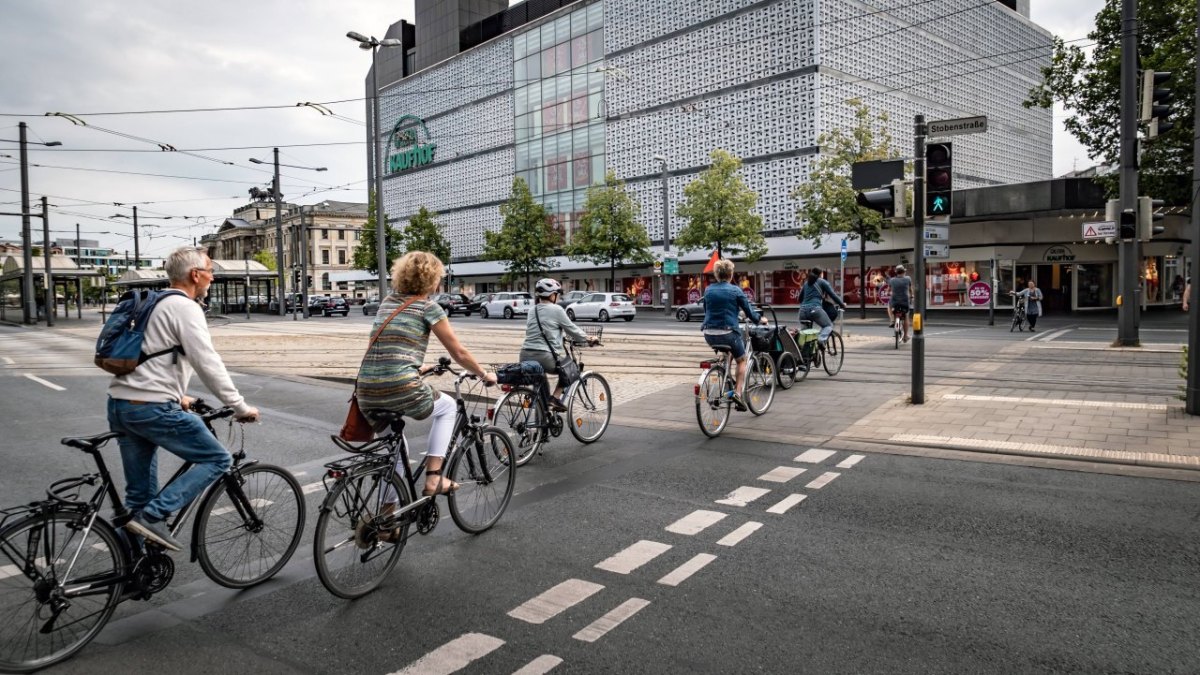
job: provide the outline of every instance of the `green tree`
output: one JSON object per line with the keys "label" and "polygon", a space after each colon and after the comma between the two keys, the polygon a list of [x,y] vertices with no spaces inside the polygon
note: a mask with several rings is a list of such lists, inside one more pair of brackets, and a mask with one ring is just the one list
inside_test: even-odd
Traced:
{"label": "green tree", "polygon": [[757,194],[749,189],[737,174],[741,166],[741,160],[725,150],[717,149],[711,153],[712,165],[684,189],[685,202],[677,208],[677,214],[688,221],[675,238],[675,243],[681,252],[715,247],[718,253],[742,254],[746,261],[753,262],[767,251],[766,239],[761,235],[762,219],[751,211],[757,204]]}
{"label": "green tree", "polygon": [[499,232],[485,231],[484,259],[502,262],[506,268],[505,281],[513,281],[524,276],[527,290],[532,288],[531,275],[548,271],[558,264],[550,258],[562,244],[562,238],[554,228],[544,206],[534,200],[527,184],[521,177],[513,179],[511,198],[499,208],[504,221]]}
{"label": "green tree", "polygon": [[[1189,203],[1189,175],[1192,162],[1193,142],[1196,5],[1193,0],[1138,0],[1138,61],[1140,69],[1169,72],[1174,75],[1169,85],[1174,93],[1174,129],[1143,145],[1140,163],[1139,192],[1175,203]],[[1087,38],[1094,46],[1065,43],[1056,37],[1051,64],[1042,69],[1044,82],[1031,90],[1025,106],[1050,108],[1059,102],[1071,113],[1064,121],[1065,127],[1088,151],[1090,157],[1110,165],[1119,163],[1120,128],[1121,0],[1108,0],[1095,18],[1095,27]],[[1114,197],[1118,189],[1116,173],[1100,178]]]}
{"label": "green tree", "polygon": [[410,218],[406,227],[401,236],[401,245],[404,251],[425,251],[433,254],[445,264],[450,262],[451,251],[449,242],[444,238],[436,221],[437,213],[429,211],[426,207],[421,206],[417,213]]}
{"label": "green tree", "polygon": [[579,228],[573,235],[565,253],[572,259],[588,261],[596,265],[607,265],[610,269],[610,287],[615,290],[615,270],[626,262],[642,265],[652,263],[654,258],[650,251],[651,241],[643,225],[638,222],[639,206],[625,191],[623,182],[617,179],[614,173],[610,171],[606,174],[604,184],[589,187]]}
{"label": "green tree", "polygon": [[[354,251],[352,262],[352,268],[368,271],[374,273],[378,272],[376,240],[376,219],[375,196],[373,192],[369,194],[368,209],[368,218],[361,232],[361,236]],[[388,271],[394,261],[401,253],[401,232],[388,224],[385,233],[386,239],[385,243]],[[383,216],[386,223],[387,214]]]}
{"label": "green tree", "polygon": [[253,260],[263,265],[268,269],[273,271],[277,269],[277,263],[275,255],[271,252],[265,249],[256,252],[252,257]]}
{"label": "green tree", "polygon": [[888,116],[882,112],[873,121],[868,107],[859,99],[849,101],[854,110],[855,121],[852,127],[835,129],[819,137],[820,156],[810,165],[809,180],[794,189],[791,196],[801,202],[798,211],[801,223],[797,237],[819,247],[825,236],[842,234],[848,239],[859,241],[859,290],[861,316],[866,318],[866,294],[862,292],[866,283],[866,243],[880,243],[884,220],[879,212],[857,205],[857,191],[852,188],[851,167],[856,162],[893,158],[892,138],[887,130]]}

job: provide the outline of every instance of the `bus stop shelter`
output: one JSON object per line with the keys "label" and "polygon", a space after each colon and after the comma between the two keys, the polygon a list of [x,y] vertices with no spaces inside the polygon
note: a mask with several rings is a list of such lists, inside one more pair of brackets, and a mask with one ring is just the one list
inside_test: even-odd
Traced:
{"label": "bus stop shelter", "polygon": [[[47,278],[45,256],[37,256],[33,259],[31,267],[38,321],[44,318],[46,292],[52,292],[54,299],[52,317],[58,317],[58,310],[61,300],[64,317],[67,313],[66,300],[73,299],[78,307],[82,304],[84,279],[104,279],[102,272],[91,269],[81,269],[73,259],[64,255],[51,255],[50,260],[50,273]],[[26,304],[25,291],[23,281],[25,270],[22,256],[6,256],[0,266],[0,320],[20,320],[24,318],[22,307]]]}

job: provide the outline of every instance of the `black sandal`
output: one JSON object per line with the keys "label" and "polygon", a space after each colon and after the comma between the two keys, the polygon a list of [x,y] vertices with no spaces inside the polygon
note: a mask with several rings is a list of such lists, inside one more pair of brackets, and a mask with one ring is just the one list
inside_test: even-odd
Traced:
{"label": "black sandal", "polygon": [[[450,485],[444,489],[441,488],[441,483],[439,479],[439,488],[434,490],[425,489],[422,493],[423,496],[433,496],[449,494],[458,490],[460,485],[450,480]],[[428,470],[426,473],[427,476],[442,476],[442,469],[436,470]]]}

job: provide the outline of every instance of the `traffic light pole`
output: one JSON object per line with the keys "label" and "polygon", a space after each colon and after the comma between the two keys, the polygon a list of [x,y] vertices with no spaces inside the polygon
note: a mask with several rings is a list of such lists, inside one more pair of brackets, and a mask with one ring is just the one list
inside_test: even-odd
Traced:
{"label": "traffic light pole", "polygon": [[[1200,276],[1188,285],[1189,297],[1184,299],[1190,308],[1188,319],[1189,332],[1188,337],[1187,370],[1185,405],[1186,412],[1190,415],[1200,415],[1200,307],[1197,302],[1200,297]],[[1200,257],[1200,210],[1193,201],[1191,209],[1189,255],[1191,267],[1189,274],[1189,280],[1197,274]],[[1193,196],[1200,190],[1200,170],[1193,164]],[[1197,3],[1197,19],[1196,45],[1200,47],[1200,3]],[[1200,135],[1194,134],[1194,157],[1200,157]],[[1196,100],[1200,105],[1200,69],[1196,69]]]}
{"label": "traffic light pole", "polygon": [[924,337],[923,333],[925,305],[925,264],[923,247],[925,214],[925,143],[927,130],[925,116],[919,114],[915,116],[913,221],[914,225],[914,270],[912,287],[913,319],[911,404],[924,404]]}
{"label": "traffic light pole", "polygon": [[[1136,210],[1138,185],[1136,147],[1138,105],[1137,100],[1137,53],[1138,25],[1136,15],[1137,0],[1122,0],[1122,27],[1120,101],[1121,115],[1120,142],[1120,208],[1122,212]],[[1139,305],[1138,294],[1139,243],[1136,236],[1131,239],[1122,239],[1119,245],[1119,273],[1120,303],[1118,307],[1118,327],[1117,346],[1137,346],[1139,342],[1137,316]]]}
{"label": "traffic light pole", "polygon": [[276,146],[274,150],[274,164],[273,187],[275,206],[276,253],[279,302],[279,316],[284,316],[287,310],[286,305],[288,299],[286,289],[286,273],[284,259],[281,209],[281,192],[279,176],[279,150]]}

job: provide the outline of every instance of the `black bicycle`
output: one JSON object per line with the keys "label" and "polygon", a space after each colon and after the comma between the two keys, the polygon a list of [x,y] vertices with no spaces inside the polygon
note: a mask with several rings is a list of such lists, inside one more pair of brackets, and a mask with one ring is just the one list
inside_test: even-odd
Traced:
{"label": "black bicycle", "polygon": [[[820,329],[814,326],[813,320],[800,320],[801,328],[799,341],[801,358],[800,368],[797,372],[797,379],[802,380],[806,378],[809,372],[822,365],[828,376],[834,376],[841,370],[844,360],[844,345],[842,337],[839,331],[835,330],[831,332],[825,343],[821,343],[818,338]],[[838,308],[837,316],[831,318],[835,324],[839,321],[844,313],[844,309]]]}
{"label": "black bicycle", "polygon": [[[0,671],[28,672],[61,662],[80,650],[101,631],[118,604],[126,599],[145,600],[166,588],[174,576],[175,562],[161,547],[119,529],[132,516],[121,500],[99,449],[120,433],[110,432],[90,437],[64,438],[60,442],[89,454],[95,462],[99,472],[57,481],[48,486],[47,499],[0,512]],[[238,447],[231,468],[167,523],[176,537],[193,511],[198,515],[192,528],[190,556],[214,582],[230,588],[247,588],[270,578],[286,565],[299,542],[305,518],[303,491],[293,475],[281,468],[245,459],[244,447]],[[213,421],[234,415],[233,408],[214,409],[198,399],[190,407],[214,434]],[[99,514],[107,498],[115,514],[111,523]],[[174,483],[192,464],[186,462],[166,484]],[[240,446],[244,446],[244,432],[240,433]]]}
{"label": "black bicycle", "polygon": [[[380,424],[390,426],[391,433],[356,446],[333,435],[335,444],[354,455],[325,465],[324,483],[328,493],[321,505],[314,538],[314,555],[318,576],[328,591],[347,600],[361,597],[378,586],[397,563],[414,525],[420,534],[430,534],[439,522],[440,514],[434,496],[419,496],[418,483],[425,470],[425,459],[414,468],[410,462],[402,417],[398,413],[372,412],[366,415]],[[465,532],[476,534],[490,529],[505,511],[515,489],[515,457],[509,435],[467,411],[461,388],[464,381],[478,381],[474,375],[453,370],[450,360],[444,356],[428,375],[455,374],[457,413],[451,444],[444,461],[447,477],[461,486],[445,496],[455,524]]]}

